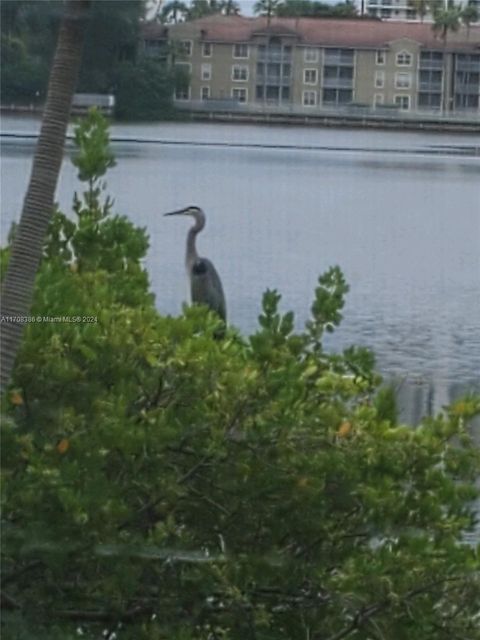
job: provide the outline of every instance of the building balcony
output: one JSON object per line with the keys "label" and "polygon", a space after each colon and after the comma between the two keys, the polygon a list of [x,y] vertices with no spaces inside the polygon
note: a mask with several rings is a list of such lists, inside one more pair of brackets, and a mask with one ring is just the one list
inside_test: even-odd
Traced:
{"label": "building balcony", "polygon": [[465,61],[457,60],[455,67],[456,71],[465,71],[478,72],[479,70],[479,61]]}
{"label": "building balcony", "polygon": [[443,60],[424,60],[420,59],[419,68],[421,70],[442,70],[444,65]]}
{"label": "building balcony", "polygon": [[283,52],[267,51],[258,51],[258,55],[257,59],[259,62],[290,63],[292,59],[292,55]]}
{"label": "building balcony", "polygon": [[257,83],[262,84],[281,86],[289,86],[291,83],[291,76],[285,76],[281,77],[277,75],[257,73],[256,79]]}
{"label": "building balcony", "polygon": [[418,81],[417,87],[419,91],[436,93],[434,92],[442,92],[442,82],[430,82],[426,81],[424,82],[420,81],[419,83]]}
{"label": "building balcony", "polygon": [[347,66],[354,67],[354,61],[353,57],[345,56],[338,55],[325,53],[324,60],[324,66]]}
{"label": "building balcony", "polygon": [[353,78],[325,78],[324,76],[322,84],[323,88],[340,89],[353,89]]}
{"label": "building balcony", "polygon": [[480,93],[480,87],[479,83],[466,83],[456,82],[454,89],[455,94],[471,94],[476,95]]}

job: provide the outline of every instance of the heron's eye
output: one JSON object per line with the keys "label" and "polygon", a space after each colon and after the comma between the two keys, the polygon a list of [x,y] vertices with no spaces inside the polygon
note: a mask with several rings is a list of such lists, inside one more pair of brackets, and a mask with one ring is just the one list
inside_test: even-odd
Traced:
{"label": "heron's eye", "polygon": [[192,269],[192,273],[196,275],[201,275],[207,272],[207,267],[204,261],[202,260],[197,260],[193,265]]}

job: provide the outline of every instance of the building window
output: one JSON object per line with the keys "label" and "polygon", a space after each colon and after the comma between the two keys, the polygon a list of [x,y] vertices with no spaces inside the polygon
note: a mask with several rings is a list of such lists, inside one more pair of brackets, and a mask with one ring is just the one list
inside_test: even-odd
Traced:
{"label": "building window", "polygon": [[304,61],[307,62],[317,62],[319,57],[319,53],[318,49],[310,47],[306,47],[304,50]]}
{"label": "building window", "polygon": [[211,73],[212,65],[208,63],[205,63],[201,65],[201,79],[205,81],[211,80]]}
{"label": "building window", "polygon": [[473,94],[459,94],[455,96],[455,109],[462,110],[478,110],[480,103],[480,96]]}
{"label": "building window", "polygon": [[166,40],[160,39],[156,40],[144,40],[144,51],[146,56],[152,57],[156,57],[166,59],[167,55],[167,47]]}
{"label": "building window", "polygon": [[236,58],[248,58],[249,56],[249,49],[248,44],[240,43],[238,43],[233,46],[233,57]]}
{"label": "building window", "polygon": [[249,67],[246,65],[232,65],[232,80],[237,81],[248,81]]}
{"label": "building window", "polygon": [[379,65],[384,65],[386,60],[386,52],[382,50],[377,50],[376,53],[376,64]]}
{"label": "building window", "polygon": [[232,92],[231,94],[233,99],[234,99],[241,103],[246,103],[247,101],[248,93],[246,88],[232,88]]}
{"label": "building window", "polygon": [[385,72],[383,71],[376,71],[375,74],[375,79],[374,84],[375,88],[384,88],[385,80]]}
{"label": "building window", "polygon": [[441,93],[429,93],[418,93],[418,108],[421,109],[439,110],[441,107]]}
{"label": "building window", "polygon": [[303,105],[306,106],[316,106],[317,102],[317,94],[315,91],[307,90],[303,92]]}
{"label": "building window", "polygon": [[202,52],[203,57],[211,57],[212,55],[212,44],[210,43],[203,43]]}
{"label": "building window", "polygon": [[201,88],[201,100],[207,100],[209,99],[211,94],[209,86],[204,86],[202,87]]}
{"label": "building window", "polygon": [[395,88],[400,89],[409,89],[411,86],[411,74],[409,73],[403,72],[399,72],[395,74]]}
{"label": "building window", "polygon": [[384,103],[384,94],[379,93],[375,93],[377,94],[374,94],[374,99],[373,103],[374,107],[378,106],[379,105],[383,105]]}
{"label": "building window", "polygon": [[410,108],[410,96],[400,95],[396,95],[394,98],[394,103],[399,109],[404,110],[409,110]]}
{"label": "building window", "polygon": [[182,40],[180,44],[181,46],[181,53],[186,56],[190,56],[192,55],[193,43],[191,40]]}
{"label": "building window", "polygon": [[353,94],[352,90],[346,89],[336,89],[325,88],[323,91],[323,103],[326,105],[343,105],[351,103],[353,98]]}
{"label": "building window", "polygon": [[419,90],[422,91],[435,92],[433,91],[442,92],[442,80],[443,74],[441,70],[431,69],[420,69],[418,77],[418,82]]}
{"label": "building window", "polygon": [[182,83],[182,84],[176,87],[175,92],[175,99],[177,100],[181,100],[188,101],[190,98],[190,86]]}
{"label": "building window", "polygon": [[409,52],[405,51],[402,51],[396,54],[396,65],[399,66],[411,66],[413,57],[412,56]]}
{"label": "building window", "polygon": [[437,68],[441,68],[443,65],[443,53],[436,51],[422,51],[420,54],[420,66],[422,67]]}
{"label": "building window", "polygon": [[317,84],[317,70],[315,69],[305,69],[304,72],[304,84]]}
{"label": "building window", "polygon": [[175,77],[176,75],[175,84],[175,99],[180,100],[189,100],[191,88],[190,89],[191,63],[175,63]]}

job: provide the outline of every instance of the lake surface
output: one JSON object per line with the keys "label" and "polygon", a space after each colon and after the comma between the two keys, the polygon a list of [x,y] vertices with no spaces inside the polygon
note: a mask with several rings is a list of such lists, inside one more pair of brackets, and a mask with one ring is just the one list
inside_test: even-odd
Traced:
{"label": "lake surface", "polygon": [[[111,134],[118,165],[108,173],[108,190],[115,198],[115,209],[149,231],[151,245],[146,263],[160,312],[178,314],[187,292],[184,264],[185,237],[190,220],[162,218],[161,213],[191,204],[201,205],[207,215],[207,227],[198,240],[199,252],[214,261],[224,283],[230,321],[246,333],[255,331],[262,293],[272,287],[282,292],[282,310],[293,310],[300,328],[308,317],[318,275],[334,264],[340,264],[351,287],[341,327],[328,341],[329,348],[338,349],[353,343],[367,345],[375,351],[380,371],[398,382],[403,418],[414,421],[427,411],[435,411],[462,392],[480,388],[480,136],[470,135],[192,123],[179,124],[164,123],[148,125],[113,125]],[[2,137],[2,244],[12,220],[18,219],[29,174],[35,139],[24,136],[38,132],[39,122],[32,118],[5,116],[1,123],[2,134],[20,134],[24,137]],[[66,160],[56,197],[65,211],[70,208],[73,191],[80,188],[73,166]]]}

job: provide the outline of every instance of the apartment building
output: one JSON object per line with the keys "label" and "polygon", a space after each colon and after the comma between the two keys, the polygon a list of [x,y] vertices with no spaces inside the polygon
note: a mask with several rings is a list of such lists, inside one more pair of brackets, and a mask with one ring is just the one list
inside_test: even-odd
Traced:
{"label": "apartment building", "polygon": [[304,112],[358,105],[382,109],[390,107],[405,111],[479,112],[480,96],[480,27],[472,26],[468,32],[463,29],[449,36],[446,44],[433,33],[431,24],[370,20],[343,20],[299,18],[252,18],[218,15],[169,26],[147,24],[143,29],[143,47],[147,55],[156,55],[167,41],[172,52],[172,62],[179,69],[183,69],[185,81],[177,87],[176,98],[179,104],[195,103],[237,105],[245,108],[266,106],[280,110],[302,109]]}
{"label": "apartment building", "polygon": [[[432,16],[429,10],[425,16],[419,16],[415,8],[414,3],[409,0],[356,0],[356,6],[358,11],[373,17],[378,17],[385,20],[418,20],[420,19],[431,20]],[[460,6],[473,5],[480,11],[480,0],[456,0],[456,4]],[[448,7],[448,0],[436,0],[439,7]]]}

